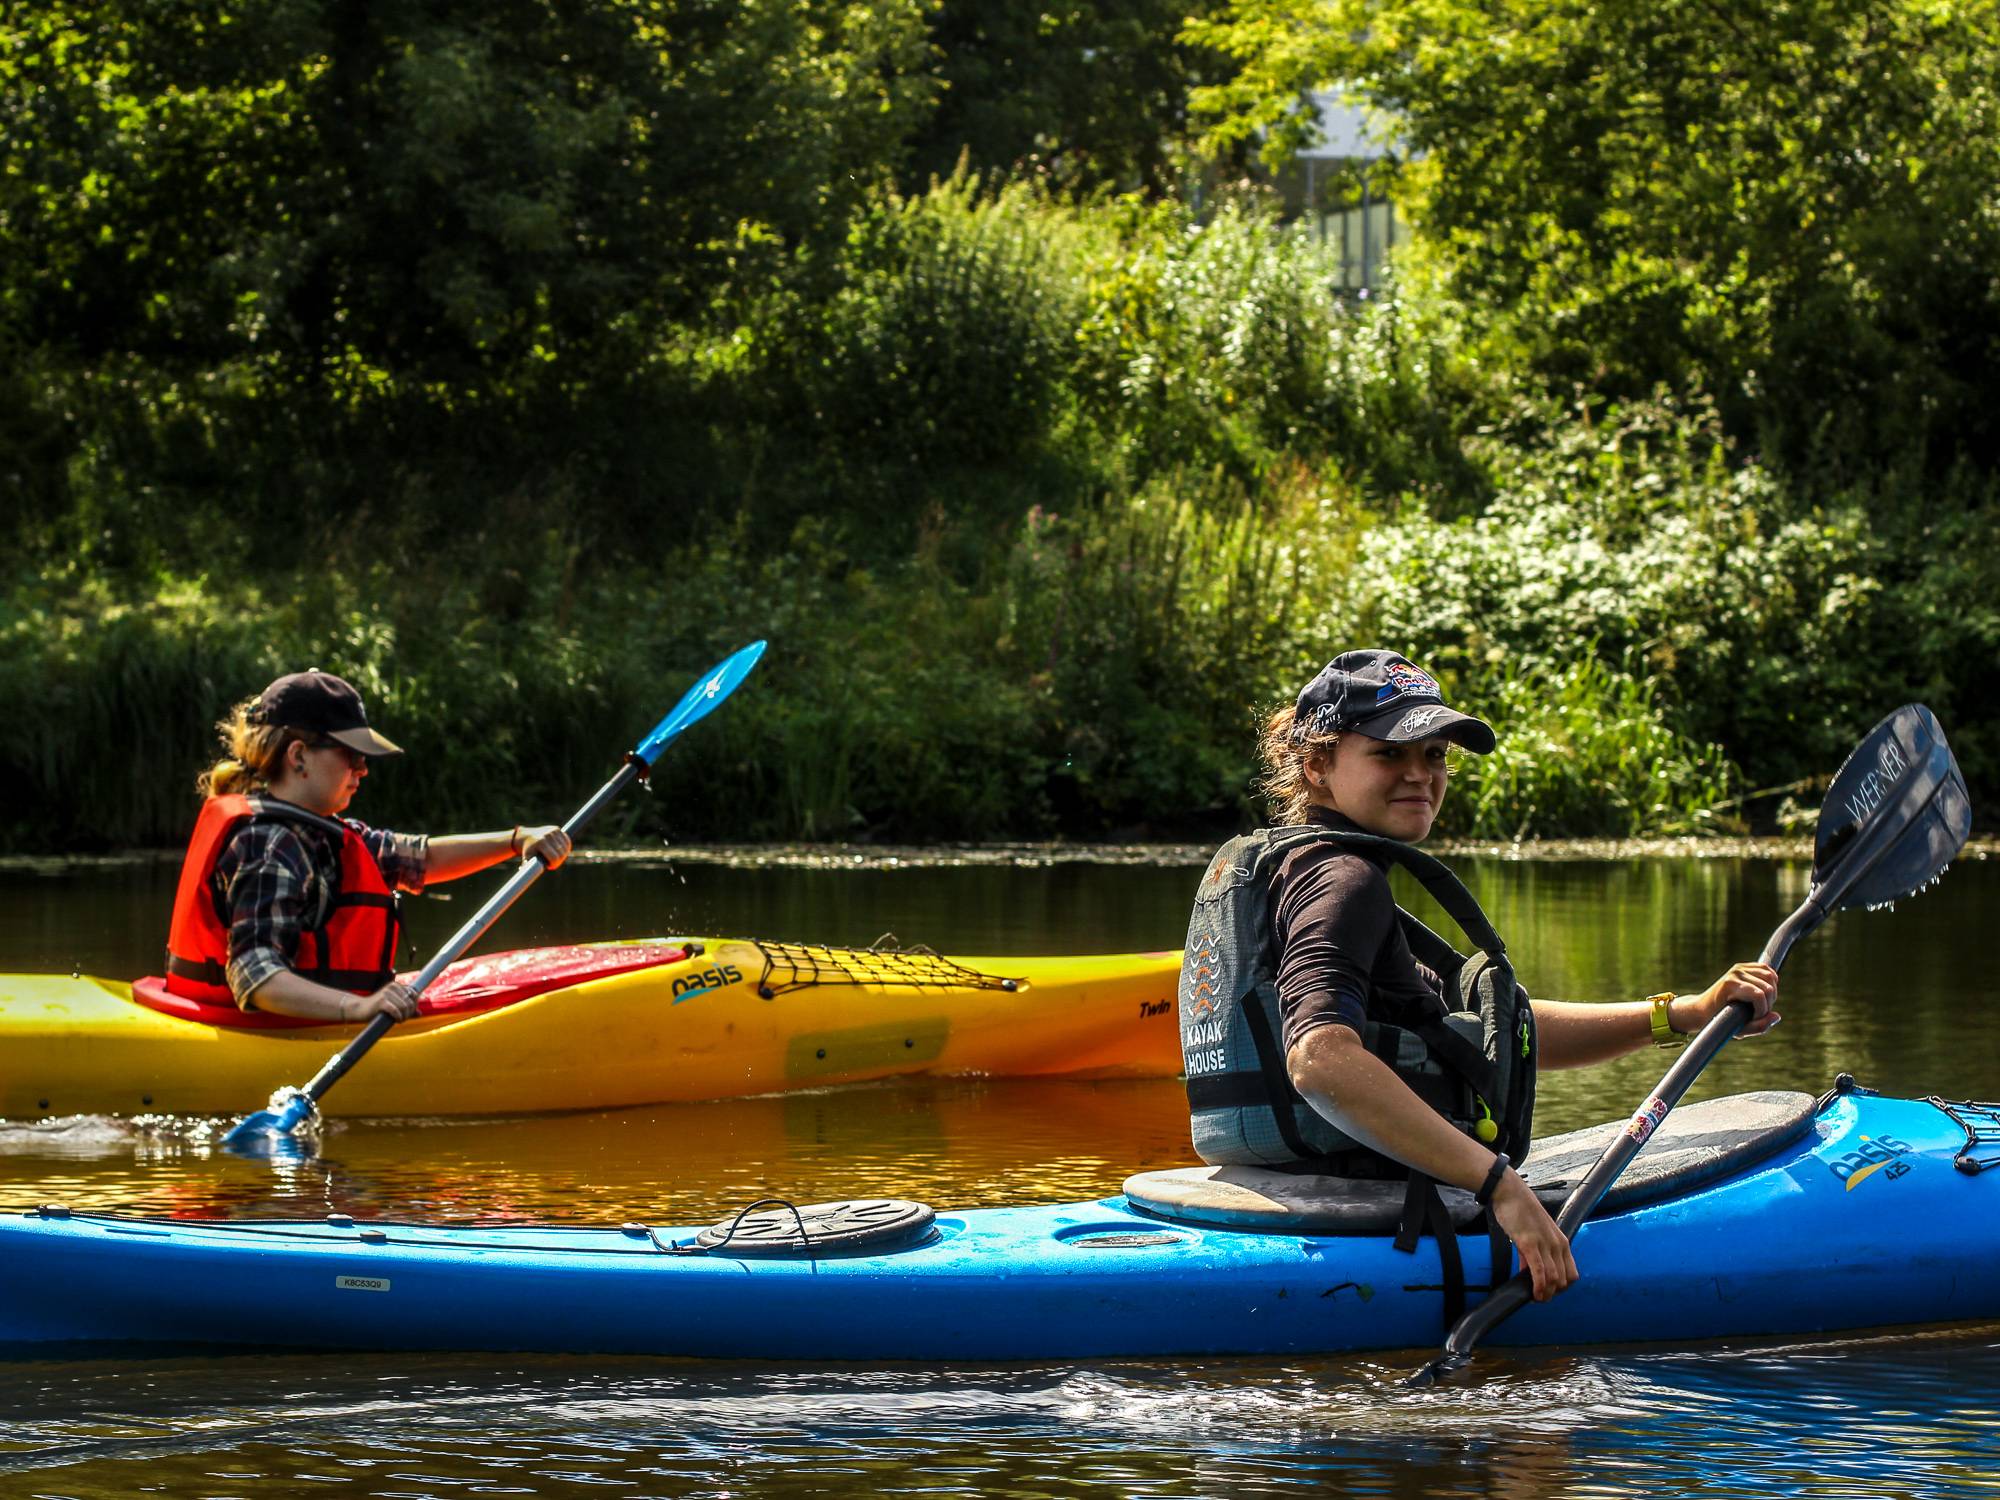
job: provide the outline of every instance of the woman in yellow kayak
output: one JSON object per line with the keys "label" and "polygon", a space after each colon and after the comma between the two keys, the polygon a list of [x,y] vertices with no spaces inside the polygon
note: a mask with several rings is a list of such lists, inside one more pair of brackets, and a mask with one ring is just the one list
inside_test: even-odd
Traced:
{"label": "woman in yellow kayak", "polygon": [[[1759,963],[1738,963],[1700,993],[1600,1005],[1528,1000],[1506,962],[1504,946],[1464,887],[1441,864],[1411,847],[1429,834],[1444,799],[1452,746],[1483,754],[1496,748],[1493,728],[1444,704],[1436,680],[1398,653],[1367,649],[1340,654],[1268,720],[1261,746],[1276,825],[1230,842],[1209,865],[1190,926],[1181,1015],[1196,1147],[1206,1161],[1411,1180],[1401,1240],[1409,1248],[1443,1219],[1435,1183],[1472,1190],[1519,1252],[1542,1300],[1568,1287],[1578,1274],[1567,1240],[1509,1160],[1526,1150],[1535,1068],[1594,1064],[1654,1043],[1675,1047],[1734,1000],[1750,1003],[1749,1036],[1775,1025],[1776,971]],[[1465,960],[1394,904],[1387,875],[1392,862],[1406,866],[1483,951]]]}
{"label": "woman in yellow kayak", "polygon": [[227,752],[197,779],[204,801],[182,868],[168,942],[166,988],[187,998],[327,1021],[364,1022],[381,1013],[405,1020],[417,1013],[417,998],[395,977],[400,925],[396,893],[471,874],[511,858],[539,857],[552,869],[567,859],[571,840],[558,826],[543,826],[437,837],[383,832],[342,816],[368,772],[370,757],[401,754],[399,747],[369,727],[361,697],[345,679],[315,670],[282,676],[217,726]]}

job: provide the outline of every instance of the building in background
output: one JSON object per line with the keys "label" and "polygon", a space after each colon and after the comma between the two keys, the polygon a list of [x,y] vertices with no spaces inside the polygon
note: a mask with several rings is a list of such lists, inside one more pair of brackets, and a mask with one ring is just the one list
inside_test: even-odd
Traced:
{"label": "building in background", "polygon": [[1386,157],[1389,147],[1371,127],[1363,111],[1331,91],[1316,91],[1308,97],[1319,115],[1320,141],[1300,153],[1297,162],[1280,175],[1278,184],[1289,209],[1314,226],[1316,234],[1333,249],[1338,260],[1340,285],[1363,297],[1380,282],[1391,251],[1407,236],[1393,203],[1357,182],[1357,169]]}

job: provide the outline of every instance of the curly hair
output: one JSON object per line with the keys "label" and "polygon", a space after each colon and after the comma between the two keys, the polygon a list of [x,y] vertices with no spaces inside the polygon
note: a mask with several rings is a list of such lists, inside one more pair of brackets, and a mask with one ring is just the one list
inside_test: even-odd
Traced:
{"label": "curly hair", "polygon": [[1274,822],[1281,826],[1304,824],[1312,800],[1305,772],[1306,761],[1316,752],[1331,752],[1342,736],[1336,731],[1296,734],[1295,706],[1287,704],[1273,711],[1265,722],[1258,745],[1264,768],[1256,787],[1270,802]]}

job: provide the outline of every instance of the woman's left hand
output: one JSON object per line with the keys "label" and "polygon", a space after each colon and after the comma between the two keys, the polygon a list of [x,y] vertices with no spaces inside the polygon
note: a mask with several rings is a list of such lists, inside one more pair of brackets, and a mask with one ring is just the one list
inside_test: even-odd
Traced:
{"label": "woman's left hand", "polygon": [[1755,962],[1735,964],[1707,989],[1683,1002],[1691,1013],[1695,1024],[1682,1030],[1697,1031],[1730,1004],[1741,1000],[1751,1007],[1751,1017],[1739,1031],[1739,1036],[1757,1036],[1767,1031],[1781,1020],[1779,1013],[1773,1008],[1779,983],[1779,973],[1769,965]]}
{"label": "woman's left hand", "polygon": [[540,827],[523,827],[519,837],[522,859],[539,857],[547,868],[552,870],[561,866],[572,851],[572,839],[560,826],[549,825]]}

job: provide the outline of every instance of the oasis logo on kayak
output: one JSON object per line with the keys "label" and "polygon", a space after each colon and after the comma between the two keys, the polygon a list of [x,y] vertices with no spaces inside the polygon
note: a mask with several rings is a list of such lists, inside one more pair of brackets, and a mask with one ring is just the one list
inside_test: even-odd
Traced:
{"label": "oasis logo on kayak", "polygon": [[673,1005],[726,985],[741,982],[742,972],[736,965],[718,965],[702,971],[676,979],[673,985]]}
{"label": "oasis logo on kayak", "polygon": [[1885,1135],[1871,1138],[1863,1136],[1866,1145],[1829,1163],[1829,1170],[1850,1191],[1863,1180],[1880,1170],[1887,1169],[1884,1175],[1892,1180],[1907,1174],[1911,1164],[1901,1159],[1914,1151],[1913,1147],[1893,1137]]}

